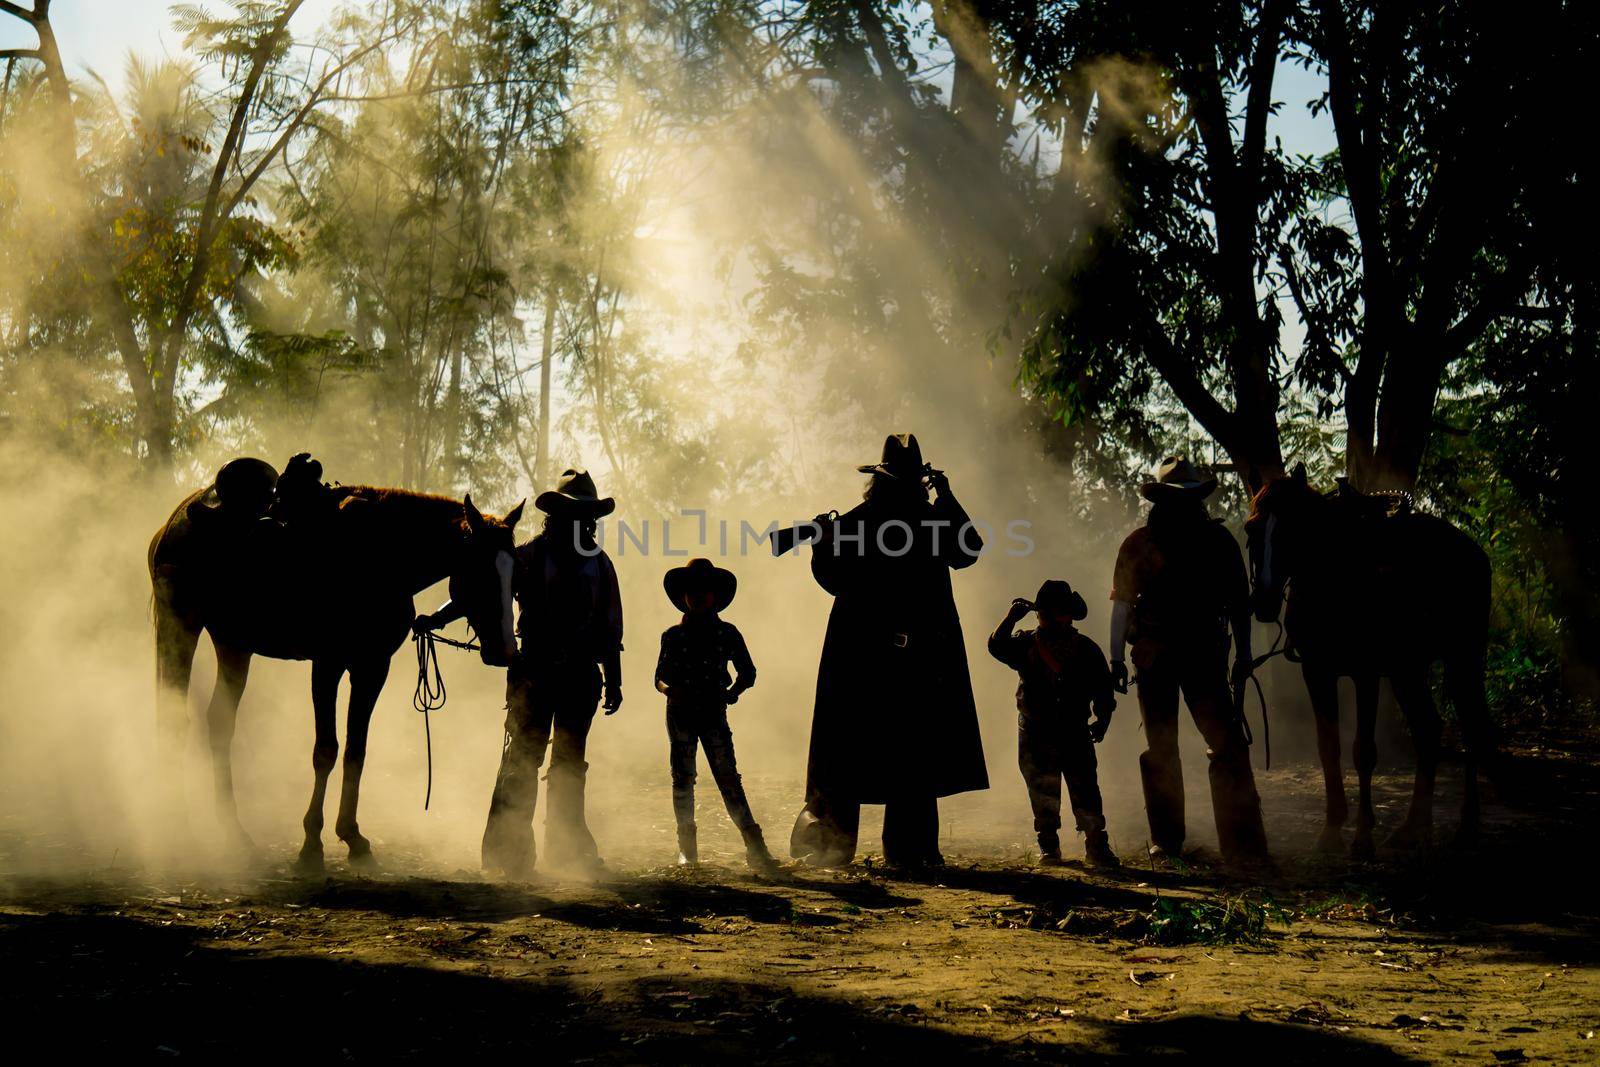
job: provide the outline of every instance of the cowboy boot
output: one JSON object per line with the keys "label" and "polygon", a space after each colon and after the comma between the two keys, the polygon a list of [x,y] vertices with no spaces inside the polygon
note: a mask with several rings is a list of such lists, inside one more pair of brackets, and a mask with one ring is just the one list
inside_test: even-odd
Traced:
{"label": "cowboy boot", "polygon": [[1237,864],[1254,865],[1270,862],[1258,796],[1246,756],[1242,760],[1238,757],[1220,757],[1212,755],[1209,778],[1220,850],[1225,861]]}
{"label": "cowboy boot", "polygon": [[740,828],[746,848],[747,866],[759,875],[770,877],[777,875],[780,871],[779,865],[768,849],[760,825],[752,824]]}
{"label": "cowboy boot", "polygon": [[1121,861],[1110,847],[1107,833],[1103,828],[1087,831],[1085,842],[1085,858],[1092,866],[1111,868],[1121,867]]}
{"label": "cowboy boot", "polygon": [[1060,848],[1059,832],[1053,831],[1040,831],[1037,835],[1037,840],[1039,852],[1039,865],[1049,867],[1060,866],[1064,863]]}
{"label": "cowboy boot", "polygon": [[677,863],[681,866],[690,866],[698,863],[697,828],[694,817],[694,797],[692,786],[688,789],[674,788],[673,795],[674,812],[677,831],[678,852]]}
{"label": "cowboy boot", "polygon": [[598,856],[595,842],[586,825],[584,810],[587,763],[564,762],[552,764],[547,776],[547,797],[549,809],[546,820],[546,854],[551,864],[575,867],[591,871],[604,865]]}
{"label": "cowboy boot", "polygon": [[678,848],[677,865],[682,866],[693,866],[698,864],[697,829],[695,823],[684,823],[680,822],[677,827],[677,840]]}
{"label": "cowboy boot", "polygon": [[1174,775],[1172,769],[1160,765],[1148,750],[1140,755],[1139,762],[1153,855],[1159,853],[1174,857],[1180,856],[1185,836],[1184,803],[1181,771]]}
{"label": "cowboy boot", "polygon": [[504,751],[481,844],[481,865],[488,872],[512,879],[524,879],[531,874],[536,864],[537,854],[532,823],[536,811],[538,783],[538,763],[532,753],[521,749],[513,740]]}

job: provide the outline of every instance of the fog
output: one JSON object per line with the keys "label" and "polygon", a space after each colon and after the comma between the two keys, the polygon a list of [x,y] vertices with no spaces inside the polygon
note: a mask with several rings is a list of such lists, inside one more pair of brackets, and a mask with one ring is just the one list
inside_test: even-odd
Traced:
{"label": "fog", "polygon": [[[1111,570],[1119,538],[1139,520],[1124,498],[1053,454],[1040,404],[1017,390],[1014,349],[995,339],[1010,283],[999,266],[1039,237],[1007,215],[1010,176],[946,187],[947,227],[936,237],[891,202],[877,168],[824,104],[838,85],[778,92],[763,82],[734,87],[726,113],[692,128],[639,118],[689,92],[686,73],[646,85],[618,82],[610,104],[587,115],[585,139],[593,154],[564,217],[580,235],[626,219],[628,240],[606,246],[606,283],[628,311],[613,352],[633,369],[626,394],[596,400],[593,357],[557,363],[552,469],[586,466],[619,507],[603,530],[621,582],[626,626],[621,712],[596,718],[589,745],[589,822],[608,861],[623,868],[668,863],[672,852],[663,698],[651,686],[659,633],[678,618],[662,591],[662,574],[689,555],[709,555],[738,574],[739,594],[725,616],[744,631],[760,680],[730,712],[741,767],[774,850],[782,852],[800,802],[815,676],[831,598],[811,580],[805,552],[778,560],[746,533],[859,502],[864,480],[855,466],[877,461],[885,433],[911,431],[989,538],[982,560],[954,576],[992,788],[942,803],[946,855],[1032,851],[1031,819],[1016,762],[1015,675],[988,657],[983,643],[1015,596],[1031,596],[1045,578],[1066,578],[1090,604],[1082,629],[1104,646]],[[146,545],[172,508],[234,454],[256,454],[280,467],[294,450],[316,453],[331,481],[386,484],[397,479],[390,418],[351,422],[383,399],[381,389],[352,379],[300,408],[264,403],[188,449],[173,481],[145,476],[113,451],[14,427],[0,437],[0,680],[0,859],[10,872],[138,867],[175,850],[187,865],[235,863],[216,839],[202,718],[215,670],[203,641],[191,690],[186,826],[163,823],[154,800],[167,769],[154,764],[154,676]],[[502,742],[505,676],[468,654],[441,649],[449,704],[431,717],[433,801],[425,812],[424,722],[410,707],[416,669],[410,644],[399,649],[374,719],[362,791],[361,824],[380,857],[472,871]],[[256,658],[245,691],[233,753],[240,819],[275,862],[290,858],[311,783],[309,665]],[[1142,748],[1135,698],[1125,695],[1099,757],[1114,847],[1132,854],[1145,840],[1135,754]],[[309,332],[341,325],[345,306],[327,294],[334,266],[312,258],[259,293],[260,322]],[[470,490],[482,508],[499,514],[543,488],[507,465],[466,469],[446,491]],[[1212,843],[1202,742],[1184,725],[1191,840]],[[770,305],[775,262],[818,293],[803,321]],[[736,840],[708,775],[701,771],[700,825],[712,854]],[[507,314],[521,372],[538,360],[536,306],[522,299]],[[41,404],[60,404],[78,388],[110,389],[103,373],[65,368],[45,374]],[[49,200],[48,162],[12,159],[21,194]],[[507,451],[491,424],[468,428],[472,455]],[[11,232],[48,259],[60,227]],[[626,444],[607,438],[606,420],[646,412]],[[379,241],[389,206],[376,194],[360,202]],[[1149,89],[1120,67],[1105,98]],[[441,587],[418,596],[418,611],[433,611],[446,595]],[[406,121],[404,102],[387,105],[390,129]],[[861,849],[879,851],[870,815]],[[329,813],[329,859],[341,860]],[[848,223],[851,248],[841,257],[839,230]],[[531,504],[520,537],[538,528]],[[648,549],[618,536],[625,525]],[[1279,742],[1293,732],[1279,712]],[[1090,159],[1080,181],[1098,180]]]}

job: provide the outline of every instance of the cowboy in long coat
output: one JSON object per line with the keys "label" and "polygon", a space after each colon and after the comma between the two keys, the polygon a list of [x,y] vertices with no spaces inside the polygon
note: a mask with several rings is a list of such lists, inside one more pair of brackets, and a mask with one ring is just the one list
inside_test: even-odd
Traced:
{"label": "cowboy in long coat", "polygon": [[973,564],[983,543],[941,473],[924,465],[916,437],[903,433],[886,439],[882,462],[857,468],[871,477],[862,503],[826,526],[812,553],[815,580],[835,598],[820,662],[808,764],[807,799],[792,841],[793,855],[819,865],[847,864],[855,854],[861,804],[885,804],[883,848],[886,861],[903,866],[939,865],[937,798],[989,786],[960,622],[952,595],[950,572]]}
{"label": "cowboy in long coat", "polygon": [[1216,488],[1216,479],[1203,475],[1182,456],[1165,459],[1155,480],[1140,490],[1153,504],[1146,524],[1129,534],[1118,551],[1112,592],[1111,669],[1114,684],[1124,693],[1129,682],[1124,649],[1131,640],[1138,698],[1148,748],[1139,759],[1154,857],[1178,855],[1185,839],[1184,792],[1178,746],[1179,691],[1208,746],[1210,788],[1219,841],[1225,860],[1251,862],[1266,859],[1267,847],[1245,731],[1229,690],[1228,640],[1231,627],[1235,646],[1234,681],[1238,681],[1251,664],[1249,584],[1240,549],[1232,535],[1208,514],[1204,501]]}

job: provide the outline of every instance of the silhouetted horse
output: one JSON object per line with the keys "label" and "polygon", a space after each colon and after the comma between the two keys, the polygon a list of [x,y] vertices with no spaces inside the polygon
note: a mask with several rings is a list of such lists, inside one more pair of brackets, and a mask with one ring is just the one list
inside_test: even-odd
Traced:
{"label": "silhouetted horse", "polygon": [[219,818],[238,844],[251,847],[237,816],[230,757],[238,704],[253,655],[309,661],[316,736],[312,762],[315,777],[299,861],[315,869],[322,864],[323,807],[327,781],[339,749],[335,721],[338,684],[347,671],[351,681],[341,798],[335,828],[353,863],[371,862],[371,846],[358,830],[357,805],[370,719],[394,654],[406,639],[415,614],[412,596],[448,576],[452,600],[465,606],[485,663],[503,667],[514,653],[510,589],[514,527],[521,515],[521,504],[502,520],[481,514],[471,503],[396,489],[316,486],[316,500],[283,525],[261,518],[277,477],[270,466],[257,460],[236,460],[224,472],[243,470],[258,493],[229,515],[223,480],[186,498],[155,536],[148,552],[154,595],[161,770],[172,786],[180,779],[174,757],[186,729],[187,688],[200,631],[210,634],[218,655],[218,677],[207,715]]}
{"label": "silhouetted horse", "polygon": [[1438,517],[1407,513],[1390,515],[1381,501],[1353,493],[1325,495],[1307,486],[1303,465],[1290,476],[1271,481],[1256,495],[1246,527],[1253,576],[1255,617],[1264,622],[1277,621],[1287,585],[1284,622],[1289,648],[1299,657],[1316,718],[1317,742],[1326,786],[1326,824],[1318,845],[1323,852],[1341,849],[1340,829],[1349,813],[1341,773],[1337,678],[1351,676],[1357,696],[1357,734],[1352,752],[1360,783],[1359,813],[1350,853],[1364,858],[1373,855],[1371,778],[1376,759],[1375,727],[1379,678],[1387,677],[1410,726],[1418,756],[1409,814],[1386,843],[1399,848],[1419,844],[1430,834],[1441,722],[1430,693],[1429,674],[1432,663],[1443,661],[1445,691],[1455,709],[1467,752],[1461,833],[1470,837],[1478,830],[1477,768],[1494,756],[1484,688],[1491,571],[1485,553],[1461,531]]}

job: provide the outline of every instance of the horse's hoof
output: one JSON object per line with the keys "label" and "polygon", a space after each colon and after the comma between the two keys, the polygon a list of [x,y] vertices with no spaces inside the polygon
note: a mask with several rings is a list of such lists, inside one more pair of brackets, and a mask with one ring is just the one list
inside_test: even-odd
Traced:
{"label": "horse's hoof", "polygon": [[294,865],[294,869],[297,874],[307,877],[317,877],[325,873],[325,864],[324,855],[321,849],[314,850],[302,849]]}
{"label": "horse's hoof", "polygon": [[1350,844],[1349,855],[1351,859],[1362,862],[1368,862],[1376,859],[1376,850],[1371,831],[1358,831]]}
{"label": "horse's hoof", "polygon": [[348,862],[352,869],[367,871],[378,870],[379,864],[371,849],[370,843],[363,839],[349,843]]}
{"label": "horse's hoof", "polygon": [[1329,825],[1324,827],[1317,842],[1316,848],[1318,852],[1330,855],[1342,854],[1344,850],[1341,828],[1334,825]]}

